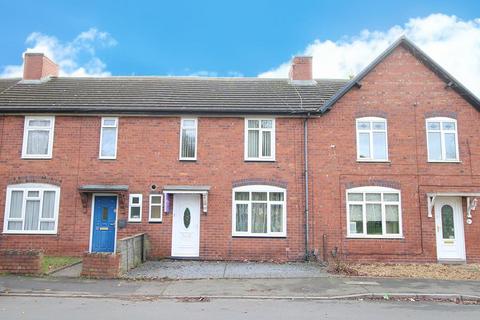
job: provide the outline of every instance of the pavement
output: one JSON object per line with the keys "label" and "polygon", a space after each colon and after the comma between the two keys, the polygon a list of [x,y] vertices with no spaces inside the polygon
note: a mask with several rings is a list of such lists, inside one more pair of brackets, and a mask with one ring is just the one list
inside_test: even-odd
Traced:
{"label": "pavement", "polygon": [[474,281],[451,281],[429,280],[394,279],[345,277],[284,278],[228,279],[219,279],[149,280],[129,280],[125,279],[111,280],[101,280],[73,278],[44,277],[40,278],[15,276],[0,276],[0,296],[96,298],[106,298],[142,301],[146,299],[258,299],[268,300],[275,299],[298,300],[328,300],[370,298],[381,298],[388,299],[396,297],[416,299],[469,300],[480,302],[480,282]]}

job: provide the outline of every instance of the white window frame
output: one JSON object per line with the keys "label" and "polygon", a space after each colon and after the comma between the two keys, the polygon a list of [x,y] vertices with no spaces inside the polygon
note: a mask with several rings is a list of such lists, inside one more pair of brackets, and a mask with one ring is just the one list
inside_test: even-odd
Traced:
{"label": "white window frame", "polygon": [[[239,237],[245,236],[246,237],[287,237],[287,190],[283,188],[266,185],[247,185],[249,186],[244,186],[233,188],[232,193],[232,236]],[[267,203],[267,233],[251,233],[252,225],[251,219],[252,197],[252,192],[267,192],[267,201],[258,201]],[[248,204],[248,231],[246,232],[236,231],[236,204],[243,204]],[[282,232],[271,232],[271,204],[283,204],[283,216],[282,223],[283,221]],[[270,201],[270,192],[280,192],[284,193],[284,201]],[[235,200],[235,192],[249,192],[249,201]]]}
{"label": "white window frame", "polygon": [[[102,117],[101,120],[100,142],[99,147],[99,159],[112,160],[116,159],[117,155],[118,136],[119,126],[119,121],[118,117]],[[115,142],[115,154],[112,156],[102,156],[103,130],[103,129],[108,127],[109,128],[114,128],[116,129]],[[104,125],[104,120],[113,120],[115,121],[115,125]]]}
{"label": "white window frame", "polygon": [[[3,234],[57,234],[59,213],[60,191],[60,187],[53,185],[37,183],[26,183],[24,184],[19,184],[7,186],[4,216],[4,221]],[[26,203],[29,191],[39,191],[39,196],[35,199],[39,199],[39,227],[41,222],[54,222],[54,230],[23,230],[25,223],[25,217]],[[43,202],[43,195],[45,191],[55,191],[55,197],[54,218],[42,218]],[[11,197],[13,191],[23,191],[22,208],[22,214],[21,218],[9,218],[10,211]],[[15,221],[22,222],[22,230],[8,230],[8,221]]]}
{"label": "white window frame", "polygon": [[[276,127],[275,118],[254,117],[245,118],[244,129],[244,161],[275,161],[276,137],[275,133],[276,131]],[[248,123],[249,120],[258,120],[260,125],[258,129],[259,133],[259,157],[249,157],[248,154],[248,130],[249,132]],[[263,145],[262,132],[269,131],[271,132],[271,156],[269,157],[262,156],[262,149]],[[263,120],[272,121],[272,128],[268,128],[262,129],[261,126],[261,121]]]}
{"label": "white window frame", "polygon": [[[347,220],[347,238],[403,238],[402,213],[402,204],[401,191],[397,189],[375,186],[365,186],[363,187],[352,188],[346,190],[346,196],[345,200],[346,204]],[[366,203],[381,203],[382,211],[382,235],[371,235],[367,234]],[[399,234],[386,234],[386,215],[385,206],[387,205],[398,205],[399,211]],[[363,223],[363,232],[362,234],[350,232],[350,204],[362,205]],[[348,201],[348,193],[363,193],[363,201]],[[381,193],[381,201],[367,201],[365,194],[369,193]],[[398,201],[392,201],[384,202],[384,193],[393,193],[398,194],[399,198]]]}
{"label": "white window frame", "polygon": [[[389,162],[388,136],[388,123],[387,119],[379,117],[363,117],[361,118],[357,118],[355,123],[356,133],[357,157],[357,162]],[[377,159],[373,157],[374,152],[373,135],[374,132],[380,132],[385,133],[385,137],[386,159]],[[369,133],[369,143],[370,154],[369,158],[360,158],[360,133]],[[384,122],[385,126],[385,130],[373,129],[373,122]],[[358,129],[358,122],[370,122],[370,129]]]}
{"label": "white window frame", "polygon": [[[53,142],[54,136],[55,116],[25,116],[24,127],[23,139],[22,152],[22,158],[27,159],[52,159]],[[30,130],[35,131],[48,131],[49,133],[48,143],[47,154],[27,154],[28,148],[27,150],[28,140],[28,133]],[[50,127],[42,127],[30,126],[29,123],[30,120],[45,120],[50,121]]]}
{"label": "white window frame", "polygon": [[[425,125],[426,131],[427,153],[428,162],[460,162],[459,155],[458,132],[458,124],[456,119],[447,117],[432,117],[426,119]],[[429,132],[439,132],[441,141],[441,152],[442,160],[430,159],[430,143],[428,135]],[[445,137],[445,133],[455,133],[456,153],[456,159],[446,159]],[[455,122],[455,130],[444,130],[442,124],[445,122]],[[430,130],[427,125],[431,122],[440,122],[440,130]]]}
{"label": "white window frame", "polygon": [[[197,148],[198,142],[197,144],[198,136],[198,125],[197,118],[181,118],[180,133],[180,141],[179,156],[179,160],[183,160],[192,161],[197,160]],[[194,157],[182,157],[182,151],[183,137],[184,121],[194,121],[195,125],[195,148],[194,153],[195,153]]]}
{"label": "white window frame", "polygon": [[[130,194],[129,197],[129,210],[128,221],[131,222],[141,222],[142,220],[142,213],[143,195],[141,194]],[[131,213],[132,206],[133,207],[138,207],[140,211],[140,214],[138,218],[132,218]],[[139,202],[138,204],[134,204],[133,202],[133,198],[139,198]]]}
{"label": "white window frame", "polygon": [[[149,197],[149,222],[162,222],[163,218],[163,203],[164,197],[163,199],[163,194],[150,194]],[[151,214],[152,210],[152,206],[156,206],[160,207],[160,218],[152,218]],[[161,201],[160,200],[160,204],[152,204],[152,198],[155,197],[160,197]]]}

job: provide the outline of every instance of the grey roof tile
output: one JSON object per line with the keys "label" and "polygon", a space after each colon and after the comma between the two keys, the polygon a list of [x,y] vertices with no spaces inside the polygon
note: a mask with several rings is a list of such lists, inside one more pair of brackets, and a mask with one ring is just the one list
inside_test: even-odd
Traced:
{"label": "grey roof tile", "polygon": [[66,112],[93,113],[97,112],[136,113],[179,113],[183,112],[216,113],[293,113],[317,110],[321,106],[346,84],[347,80],[318,79],[315,86],[305,86],[293,85],[286,79],[236,78],[163,77],[116,77],[92,78],[58,77],[42,83],[32,84],[19,82],[0,94],[0,112]]}

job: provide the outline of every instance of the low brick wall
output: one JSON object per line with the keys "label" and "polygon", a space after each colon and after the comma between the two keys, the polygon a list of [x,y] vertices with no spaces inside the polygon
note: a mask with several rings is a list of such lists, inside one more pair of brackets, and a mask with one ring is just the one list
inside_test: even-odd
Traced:
{"label": "low brick wall", "polygon": [[120,268],[120,255],[111,253],[85,253],[83,257],[82,268],[81,275],[86,277],[99,278],[115,278],[119,276]]}
{"label": "low brick wall", "polygon": [[17,250],[8,249],[4,250],[0,250],[0,273],[25,274],[38,274],[42,273],[42,269],[43,253],[38,250]]}
{"label": "low brick wall", "polygon": [[143,233],[132,236],[124,238],[118,241],[117,246],[117,253],[121,256],[120,265],[120,271],[124,273],[131,269],[136,267],[143,263],[146,259],[148,252],[148,240],[146,234]]}

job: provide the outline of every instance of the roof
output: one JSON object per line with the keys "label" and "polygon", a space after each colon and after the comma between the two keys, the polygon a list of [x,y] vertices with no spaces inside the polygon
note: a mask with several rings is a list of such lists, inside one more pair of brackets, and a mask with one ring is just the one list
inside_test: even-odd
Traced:
{"label": "roof", "polygon": [[450,87],[458,93],[474,107],[480,112],[480,100],[469,90],[437,63],[405,36],[402,36],[396,41],[355,77],[351,80],[342,88],[333,95],[324,105],[318,109],[322,113],[329,111],[339,99],[343,97],[347,92],[355,86],[359,85],[361,80],[367,75],[379,64],[394,51],[397,47],[402,46],[408,50],[446,83]]}
{"label": "roof", "polygon": [[168,77],[55,77],[41,83],[26,83],[18,82],[0,94],[0,112],[8,113],[19,112],[92,113],[120,113],[133,114],[156,113],[164,114],[181,113],[270,113],[287,114],[307,112],[314,112],[346,84],[349,80],[322,79],[317,81],[316,85],[298,85],[290,83],[288,79],[236,78]]}
{"label": "roof", "polygon": [[0,94],[4,91],[12,86],[21,80],[20,78],[7,78],[5,79],[0,79]]}

